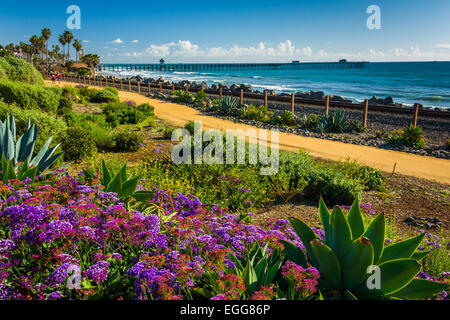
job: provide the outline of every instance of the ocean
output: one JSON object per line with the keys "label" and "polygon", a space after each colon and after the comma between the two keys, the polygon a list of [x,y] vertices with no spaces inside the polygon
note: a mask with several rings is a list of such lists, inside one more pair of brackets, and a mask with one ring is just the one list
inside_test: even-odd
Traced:
{"label": "ocean", "polygon": [[185,80],[201,82],[205,80],[209,85],[218,83],[229,84],[251,84],[257,90],[269,89],[279,93],[284,92],[288,93],[300,91],[323,91],[327,94],[339,95],[357,102],[360,102],[375,95],[382,98],[392,96],[395,102],[411,105],[417,102],[429,107],[450,108],[450,62],[387,62],[379,63],[371,62],[368,69],[341,69],[319,70],[257,70],[239,71],[177,72],[128,71],[114,72],[102,72],[105,74],[127,76],[139,75],[145,77],[158,78],[162,76],[167,80],[177,81]]}

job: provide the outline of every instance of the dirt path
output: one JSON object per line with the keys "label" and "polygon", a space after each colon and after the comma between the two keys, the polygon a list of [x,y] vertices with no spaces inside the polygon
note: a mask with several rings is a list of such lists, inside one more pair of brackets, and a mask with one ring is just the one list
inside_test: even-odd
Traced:
{"label": "dirt path", "polygon": [[[402,174],[435,181],[446,184],[450,184],[450,161],[448,160],[388,150],[379,149],[374,147],[362,146],[327,140],[301,136],[282,132],[279,133],[280,145],[280,149],[292,151],[297,151],[301,148],[309,152],[311,156],[332,160],[343,160],[349,158],[358,162],[391,173],[396,163],[395,172]],[[132,100],[139,104],[146,102],[154,106],[156,116],[162,120],[174,126],[181,127],[190,120],[202,121],[203,129],[214,128],[223,130],[228,129],[240,129],[247,130],[255,127],[209,116],[202,114],[197,110],[186,106],[168,102],[149,98],[135,93],[120,91],[120,98],[124,100]],[[50,81],[46,81],[46,85],[52,85]]]}

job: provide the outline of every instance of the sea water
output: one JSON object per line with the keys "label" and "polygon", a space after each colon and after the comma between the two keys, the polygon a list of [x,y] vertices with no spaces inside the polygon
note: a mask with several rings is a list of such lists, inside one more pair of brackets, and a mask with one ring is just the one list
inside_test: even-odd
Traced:
{"label": "sea water", "polygon": [[385,62],[381,63],[370,63],[369,68],[363,69],[296,70],[222,70],[203,72],[168,72],[136,71],[104,72],[104,73],[125,76],[132,76],[139,75],[145,77],[158,78],[162,76],[167,80],[175,81],[186,80],[200,82],[204,81],[209,84],[251,84],[255,90],[273,90],[278,93],[284,92],[288,93],[300,91],[323,91],[327,94],[339,95],[357,102],[362,101],[375,95],[382,98],[392,96],[395,102],[411,105],[417,102],[430,107],[450,108],[450,62]]}

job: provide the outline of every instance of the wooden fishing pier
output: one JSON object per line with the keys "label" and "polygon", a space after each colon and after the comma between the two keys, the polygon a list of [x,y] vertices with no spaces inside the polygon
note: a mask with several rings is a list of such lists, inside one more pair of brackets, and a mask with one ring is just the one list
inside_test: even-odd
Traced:
{"label": "wooden fishing pier", "polygon": [[302,63],[298,61],[294,61],[290,63],[197,63],[185,64],[181,63],[177,64],[168,64],[162,63],[156,64],[102,64],[97,67],[98,71],[111,71],[115,72],[126,71],[176,71],[180,72],[205,71],[209,71],[216,70],[220,71],[257,70],[309,70],[332,69],[361,69],[369,67],[369,62],[365,61],[355,62],[351,62],[344,59],[337,62],[312,62]]}

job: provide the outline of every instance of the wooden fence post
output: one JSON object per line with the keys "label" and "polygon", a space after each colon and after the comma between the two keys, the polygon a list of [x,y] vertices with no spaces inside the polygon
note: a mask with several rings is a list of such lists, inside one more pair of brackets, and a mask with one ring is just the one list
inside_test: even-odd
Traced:
{"label": "wooden fence post", "polygon": [[291,93],[291,111],[293,115],[295,111],[295,94],[293,93]]}
{"label": "wooden fence post", "polygon": [[186,85],[185,88],[186,93],[190,92],[189,91],[189,85]]}
{"label": "wooden fence post", "polygon": [[108,85],[108,80],[106,77],[105,82],[105,87],[109,86]]}
{"label": "wooden fence post", "polygon": [[219,98],[222,99],[223,93],[222,87],[220,85],[219,90]]}
{"label": "wooden fence post", "polygon": [[163,93],[162,84],[162,82],[160,82],[159,85],[160,93]]}
{"label": "wooden fence post", "polygon": [[267,110],[268,107],[268,91],[266,90],[264,90],[264,105]]}
{"label": "wooden fence post", "polygon": [[131,80],[128,80],[128,87],[130,93],[131,91]]}
{"label": "wooden fence post", "polygon": [[243,104],[244,92],[242,88],[240,90],[240,104],[242,105]]}
{"label": "wooden fence post", "polygon": [[369,104],[369,100],[367,99],[365,99],[364,104],[364,108],[363,123],[363,127],[366,128],[367,128],[368,109]]}
{"label": "wooden fence post", "polygon": [[113,86],[115,89],[115,76],[113,79]]}
{"label": "wooden fence post", "polygon": [[140,87],[140,81],[137,82],[138,86],[138,94],[142,93],[141,92]]}
{"label": "wooden fence post", "polygon": [[176,84],[172,83],[172,92],[175,91],[175,85]]}
{"label": "wooden fence post", "polygon": [[148,89],[147,87],[148,91],[148,94],[152,93],[151,92],[151,84],[152,83],[148,82]]}
{"label": "wooden fence post", "polygon": [[415,103],[414,106],[413,124],[414,127],[417,127],[418,120],[419,108],[420,104],[419,103]]}
{"label": "wooden fence post", "polygon": [[329,114],[329,105],[330,99],[329,95],[326,96],[325,105],[325,113],[327,117]]}
{"label": "wooden fence post", "polygon": [[120,88],[122,91],[123,87],[123,79],[120,79]]}

